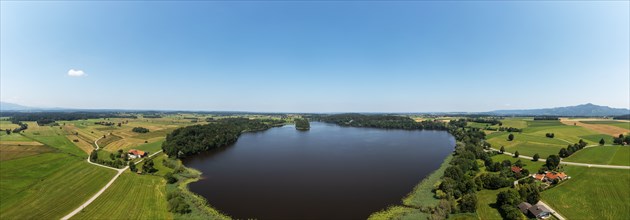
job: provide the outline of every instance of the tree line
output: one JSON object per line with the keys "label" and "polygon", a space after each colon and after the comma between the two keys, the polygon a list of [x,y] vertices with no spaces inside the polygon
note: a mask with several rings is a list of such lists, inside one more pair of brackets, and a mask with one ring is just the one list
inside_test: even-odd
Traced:
{"label": "tree line", "polygon": [[229,145],[236,142],[241,133],[245,132],[266,130],[275,126],[280,126],[284,124],[284,120],[252,120],[245,118],[222,118],[205,125],[195,125],[176,129],[168,135],[162,145],[162,150],[170,157],[181,158],[201,152]]}
{"label": "tree line", "polygon": [[398,129],[413,130],[417,129],[440,130],[447,130],[446,123],[436,120],[428,120],[420,122],[417,122],[408,117],[391,115],[368,115],[352,113],[348,114],[324,115],[312,115],[308,116],[310,120],[332,123],[342,126],[361,127],[381,128],[390,129]]}
{"label": "tree line", "polygon": [[20,121],[35,121],[42,125],[52,123],[56,121],[63,121],[82,120],[86,119],[109,118],[138,118],[134,115],[114,113],[90,112],[24,112],[4,112],[0,115],[3,117],[10,117],[12,122],[16,124]]}

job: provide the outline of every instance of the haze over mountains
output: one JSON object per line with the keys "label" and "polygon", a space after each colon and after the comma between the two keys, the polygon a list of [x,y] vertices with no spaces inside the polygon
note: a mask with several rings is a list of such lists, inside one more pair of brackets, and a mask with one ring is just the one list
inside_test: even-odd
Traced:
{"label": "haze over mountains", "polygon": [[[590,103],[582,104],[582,105],[552,108],[532,109],[512,110],[498,110],[487,112],[462,112],[462,114],[483,114],[503,116],[577,116],[600,117],[626,115],[630,114],[630,109],[618,108],[613,108],[606,106],[601,106]],[[76,111],[95,111],[95,109],[80,109],[58,108],[42,108],[25,106],[13,103],[4,102],[0,102],[0,111]],[[114,110],[113,108],[108,110]]]}
{"label": "haze over mountains", "polygon": [[621,108],[613,108],[606,106],[601,106],[589,103],[580,105],[564,107],[548,108],[539,109],[517,110],[498,110],[489,112],[489,114],[496,115],[503,115],[507,116],[512,115],[535,115],[558,116],[610,116],[625,115],[630,114],[630,110]]}

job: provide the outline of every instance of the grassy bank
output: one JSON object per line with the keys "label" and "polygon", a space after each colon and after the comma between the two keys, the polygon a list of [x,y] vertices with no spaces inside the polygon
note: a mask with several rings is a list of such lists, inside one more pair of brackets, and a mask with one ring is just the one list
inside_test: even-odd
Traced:
{"label": "grassy bank", "polygon": [[165,167],[171,169],[178,181],[172,184],[166,184],[166,191],[169,197],[180,197],[182,202],[189,206],[189,212],[185,213],[176,213],[173,215],[174,219],[231,219],[230,217],[222,213],[210,205],[205,198],[192,192],[188,188],[188,184],[197,181],[201,178],[201,172],[191,168],[185,167],[179,159],[175,159],[169,158],[165,155],[156,159],[156,164],[160,164]]}
{"label": "grassy bank", "polygon": [[435,184],[439,182],[449,164],[454,156],[448,155],[439,168],[425,178],[417,185],[414,188],[406,197],[402,199],[402,205],[391,206],[381,211],[371,214],[368,219],[378,220],[379,219],[426,219],[430,215],[422,211],[432,206],[436,206],[440,200],[434,197],[433,189]]}

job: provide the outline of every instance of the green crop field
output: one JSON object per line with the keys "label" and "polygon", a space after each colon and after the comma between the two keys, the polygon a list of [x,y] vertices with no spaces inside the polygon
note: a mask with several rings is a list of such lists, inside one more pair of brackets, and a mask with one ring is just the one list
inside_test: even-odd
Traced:
{"label": "green crop field", "polygon": [[171,213],[167,211],[167,204],[165,186],[166,182],[161,176],[145,175],[140,175],[125,171],[101,196],[71,219],[172,219],[173,217]]}
{"label": "green crop field", "polygon": [[568,157],[564,159],[565,161],[585,163],[598,164],[623,165],[626,166],[630,166],[630,147],[626,146],[597,146],[583,149]]}
{"label": "green crop field", "polygon": [[568,219],[582,219],[586,217],[590,219],[626,219],[630,214],[630,189],[627,187],[630,182],[630,171],[619,169],[608,169],[592,168],[573,166],[566,166],[565,171],[571,178],[555,187],[542,192],[542,199]]}
{"label": "green crop field", "polygon": [[502,120],[501,119],[502,125],[502,127],[510,127],[522,129],[522,128],[526,128],[528,126],[526,120],[531,120],[531,118],[506,118]]}
{"label": "green crop field", "polygon": [[81,158],[60,153],[48,153],[44,154],[0,162],[0,219],[58,219],[72,211],[94,194],[110,180],[115,174],[115,170],[90,165]]}

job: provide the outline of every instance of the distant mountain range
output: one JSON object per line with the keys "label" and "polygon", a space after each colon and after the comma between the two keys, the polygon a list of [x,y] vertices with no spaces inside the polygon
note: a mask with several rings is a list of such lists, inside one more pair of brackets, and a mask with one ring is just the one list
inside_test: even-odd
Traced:
{"label": "distant mountain range", "polygon": [[588,116],[593,117],[614,116],[625,115],[630,114],[630,110],[621,108],[613,108],[606,106],[600,106],[589,103],[575,106],[562,107],[550,108],[539,109],[517,110],[499,110],[488,112],[488,114],[495,115],[508,116],[512,115],[527,116]]}
{"label": "distant mountain range", "polygon": [[2,102],[0,102],[0,111],[27,111],[37,109],[35,108],[29,107],[16,104],[12,103]]}
{"label": "distant mountain range", "polygon": [[[630,109],[617,108],[613,108],[606,106],[600,106],[589,103],[575,106],[535,109],[513,110],[498,110],[487,112],[477,113],[471,112],[462,112],[456,114],[479,114],[503,116],[579,116],[594,117],[615,116],[626,115],[630,114]],[[34,111],[100,111],[102,110],[88,109],[78,109],[56,108],[44,108],[30,107],[12,103],[0,102],[0,111],[19,111],[23,112]],[[101,111],[114,111],[111,109],[104,109]],[[139,111],[137,110],[127,110],[130,111]],[[440,113],[431,113],[435,115]],[[124,110],[115,110],[118,111],[126,111]],[[451,112],[450,114],[455,114]]]}

